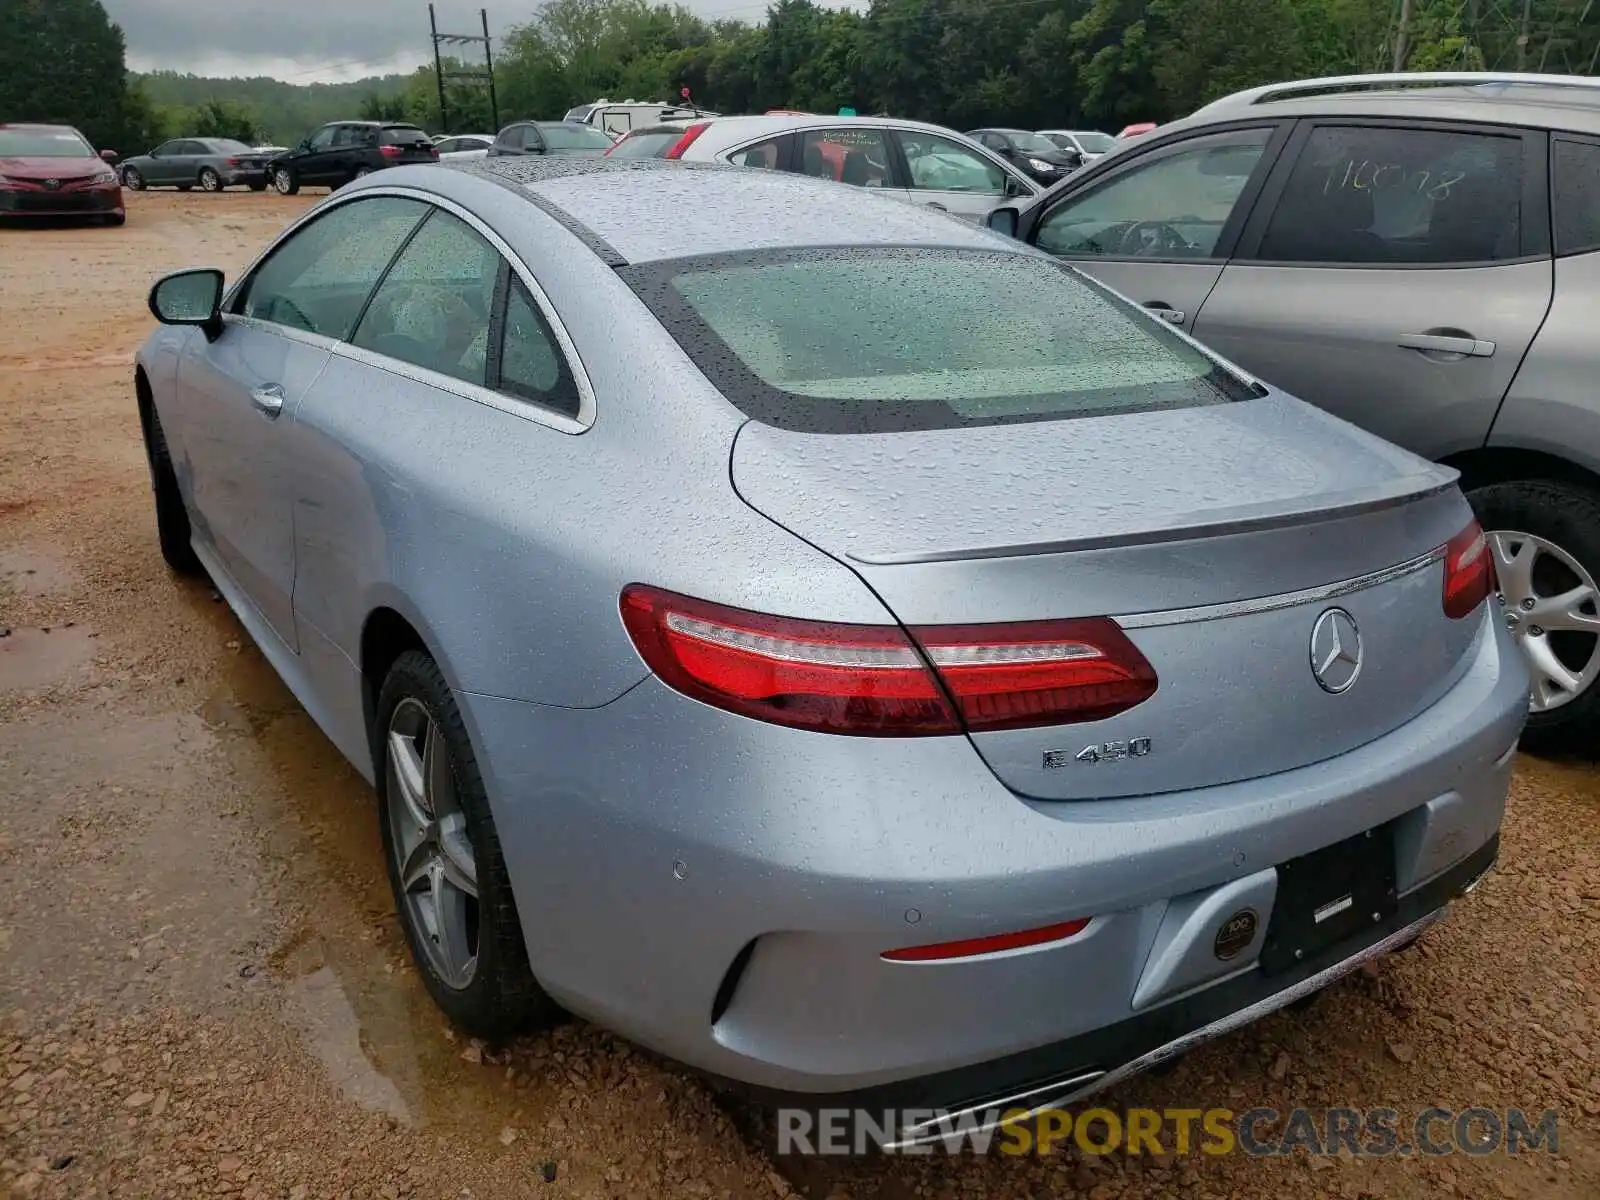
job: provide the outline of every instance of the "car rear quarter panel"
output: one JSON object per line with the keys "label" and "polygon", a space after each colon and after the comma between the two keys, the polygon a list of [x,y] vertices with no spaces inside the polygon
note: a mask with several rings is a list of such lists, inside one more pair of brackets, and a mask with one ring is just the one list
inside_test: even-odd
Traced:
{"label": "car rear quarter panel", "polygon": [[1501,405],[1488,439],[1488,447],[1541,451],[1600,475],[1600,376],[1595,329],[1595,313],[1600,310],[1600,252],[1556,259],[1554,299],[1544,323]]}
{"label": "car rear quarter panel", "polygon": [[577,708],[605,705],[648,674],[619,621],[618,600],[623,586],[638,581],[753,609],[845,621],[888,621],[884,608],[852,573],[742,504],[728,481],[728,453],[743,417],[715,391],[616,274],[559,223],[507,189],[480,177],[419,166],[385,172],[390,187],[420,171],[480,216],[513,248],[551,298],[598,397],[593,426],[577,435],[504,410],[338,355],[296,415],[303,486],[296,510],[296,613],[358,663],[363,625],[376,607],[387,605],[421,614],[448,680],[458,690]]}

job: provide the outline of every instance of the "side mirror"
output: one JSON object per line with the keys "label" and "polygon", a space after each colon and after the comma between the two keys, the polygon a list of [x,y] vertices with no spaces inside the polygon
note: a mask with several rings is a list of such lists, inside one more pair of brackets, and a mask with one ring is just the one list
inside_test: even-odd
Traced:
{"label": "side mirror", "polygon": [[1004,206],[996,208],[988,213],[985,219],[985,223],[987,227],[1008,237],[1015,238],[1017,234],[1018,222],[1018,213],[1016,209]]}
{"label": "side mirror", "polygon": [[165,276],[152,287],[148,302],[151,313],[163,324],[177,326],[198,326],[204,330],[208,339],[214,341],[222,332],[220,309],[224,286],[224,274],[218,269],[194,269]]}
{"label": "side mirror", "polygon": [[119,156],[116,151],[108,149],[104,149],[99,152],[99,157],[105,162],[109,164],[114,163],[118,160]]}

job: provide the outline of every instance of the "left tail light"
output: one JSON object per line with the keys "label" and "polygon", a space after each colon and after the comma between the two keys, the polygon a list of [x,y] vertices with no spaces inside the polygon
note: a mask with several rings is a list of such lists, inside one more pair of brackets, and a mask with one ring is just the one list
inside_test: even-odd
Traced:
{"label": "left tail light", "polygon": [[1452,619],[1461,619],[1473,613],[1497,588],[1492,549],[1479,523],[1474,519],[1444,546],[1444,577],[1442,601],[1445,614]]}
{"label": "left tail light", "polygon": [[383,145],[379,147],[380,153],[386,158],[397,158],[402,154],[402,150],[399,146],[393,145]]}
{"label": "left tail light", "polygon": [[1100,720],[1142,702],[1157,690],[1156,672],[1118,626],[1104,618],[1000,624],[912,627],[843,624],[773,616],[714,604],[643,585],[630,585],[621,595],[621,619],[644,661],[669,687],[705,703],[758,720],[817,731],[864,736],[926,736]]}
{"label": "left tail light", "polygon": [[682,135],[665,153],[663,157],[669,160],[679,159],[683,154],[705,131],[709,126],[709,122],[701,122],[689,125]]}

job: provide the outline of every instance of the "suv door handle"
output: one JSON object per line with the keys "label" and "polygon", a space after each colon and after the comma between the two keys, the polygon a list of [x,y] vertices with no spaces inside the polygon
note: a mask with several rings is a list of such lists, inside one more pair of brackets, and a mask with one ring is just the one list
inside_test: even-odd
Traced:
{"label": "suv door handle", "polygon": [[253,389],[250,395],[252,404],[269,419],[274,419],[281,413],[285,400],[285,393],[280,385],[270,384]]}
{"label": "suv door handle", "polygon": [[1142,306],[1151,311],[1167,322],[1176,325],[1182,325],[1186,318],[1186,312],[1174,309],[1167,303],[1160,301],[1149,301]]}
{"label": "suv door handle", "polygon": [[1403,334],[1398,341],[1398,346],[1428,353],[1451,354],[1472,357],[1492,357],[1496,349],[1496,342],[1464,336],[1454,336],[1430,333]]}

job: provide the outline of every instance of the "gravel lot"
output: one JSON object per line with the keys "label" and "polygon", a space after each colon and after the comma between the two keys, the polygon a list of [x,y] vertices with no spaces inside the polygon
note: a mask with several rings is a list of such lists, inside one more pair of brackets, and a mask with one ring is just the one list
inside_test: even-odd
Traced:
{"label": "gravel lot", "polygon": [[670,1066],[580,1022],[497,1051],[464,1042],[445,1027],[407,964],[382,869],[371,793],[303,714],[208,587],[178,583],[160,563],[132,393],[131,354],[151,324],[143,299],[153,275],[188,264],[239,267],[314,196],[130,194],[127,228],[0,230],[0,631],[0,1043],[0,1187],[18,1196],[463,1197],[1093,1197],[1600,1197],[1600,775],[1592,764],[1521,760],[1498,871],[1418,948],[1337,985],[1307,1010],[1281,1014],[1193,1054],[1168,1075],[1138,1079],[1105,1099],[1113,1107],[1318,1106],[1560,1109],[1560,1153],[1417,1159],[1098,1158],[1073,1152],[1038,1158],[777,1162],[765,1155],[753,1115]]}

